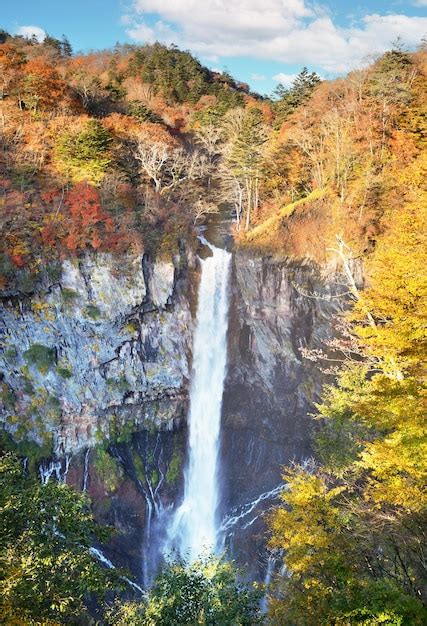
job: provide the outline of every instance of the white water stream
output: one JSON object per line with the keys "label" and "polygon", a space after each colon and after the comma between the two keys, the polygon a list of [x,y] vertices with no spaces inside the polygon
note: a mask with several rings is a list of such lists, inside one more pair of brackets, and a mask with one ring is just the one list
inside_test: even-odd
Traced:
{"label": "white water stream", "polygon": [[180,555],[193,561],[207,551],[214,551],[217,546],[218,522],[217,518],[218,496],[219,487],[217,465],[219,445],[222,398],[226,370],[228,314],[229,303],[228,288],[231,254],[202,240],[210,249],[212,255],[201,261],[202,270],[198,294],[198,302],[193,351],[193,374],[190,394],[189,427],[189,459],[185,475],[184,500],[174,515],[168,532],[170,544]]}

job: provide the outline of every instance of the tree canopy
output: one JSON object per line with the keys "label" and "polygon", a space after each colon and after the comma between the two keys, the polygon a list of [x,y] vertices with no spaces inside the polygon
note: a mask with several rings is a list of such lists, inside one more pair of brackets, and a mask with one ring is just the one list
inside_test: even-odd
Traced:
{"label": "tree canopy", "polygon": [[110,532],[95,523],[85,498],[66,485],[52,480],[42,485],[37,477],[24,476],[21,460],[9,453],[0,457],[1,474],[0,493],[0,550],[2,597],[0,606],[1,618],[4,623],[72,623],[82,618],[89,619],[87,600],[90,593],[101,599],[107,591],[119,588],[124,585],[116,571],[105,569],[89,551],[95,540],[106,540]]}
{"label": "tree canopy", "polygon": [[208,626],[251,626],[261,622],[259,605],[260,593],[253,585],[246,585],[238,581],[239,575],[230,562],[224,562],[214,557],[208,557],[196,563],[176,562],[165,566],[163,570],[158,576],[144,603],[126,603],[113,606],[109,613],[109,623],[113,626],[156,626],[164,623],[170,626],[181,626],[197,624]]}

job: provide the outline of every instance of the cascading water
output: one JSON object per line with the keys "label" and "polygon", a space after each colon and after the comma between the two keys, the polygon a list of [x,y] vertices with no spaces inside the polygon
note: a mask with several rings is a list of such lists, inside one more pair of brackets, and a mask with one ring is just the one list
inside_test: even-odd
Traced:
{"label": "cascading water", "polygon": [[189,460],[185,475],[184,500],[174,515],[169,531],[169,547],[193,561],[206,551],[216,550],[218,536],[217,508],[218,502],[218,479],[217,464],[219,444],[222,398],[226,368],[228,315],[229,302],[228,288],[231,254],[225,250],[215,247],[202,238],[202,243],[208,246],[213,255],[201,261],[202,270],[198,295],[197,315],[193,351],[193,376],[190,394],[189,429]]}

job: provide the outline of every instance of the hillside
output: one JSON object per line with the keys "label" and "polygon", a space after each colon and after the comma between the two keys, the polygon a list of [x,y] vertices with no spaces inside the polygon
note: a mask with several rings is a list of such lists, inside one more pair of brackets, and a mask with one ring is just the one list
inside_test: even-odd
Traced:
{"label": "hillside", "polygon": [[120,46],[113,50],[85,55],[72,55],[70,43],[49,37],[42,43],[3,33],[0,46],[2,119],[0,166],[2,171],[2,229],[7,233],[2,242],[1,281],[6,287],[19,272],[20,289],[25,292],[37,281],[37,268],[41,261],[54,263],[64,255],[75,255],[86,249],[117,251],[133,248],[167,251],[174,248],[179,237],[186,237],[196,220],[211,209],[210,199],[203,199],[212,168],[204,149],[192,146],[188,132],[198,116],[210,114],[221,118],[230,108],[257,101],[248,92],[248,87],[233,80],[230,76],[209,71],[188,53],[156,44],[144,47]]}

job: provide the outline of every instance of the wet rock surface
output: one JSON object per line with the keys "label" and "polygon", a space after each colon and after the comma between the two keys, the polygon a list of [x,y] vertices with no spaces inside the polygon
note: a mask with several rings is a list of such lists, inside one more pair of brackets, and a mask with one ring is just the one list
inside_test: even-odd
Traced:
{"label": "wet rock surface", "polygon": [[311,437],[313,430],[312,411],[325,378],[318,365],[302,358],[300,348],[321,348],[324,341],[333,335],[333,317],[345,302],[332,296],[343,290],[336,284],[334,275],[329,280],[321,275],[319,268],[308,264],[262,258],[238,251],[234,258],[233,288],[229,332],[229,360],[223,404],[222,447],[222,517],[225,528],[225,541],[233,555],[241,563],[248,564],[253,575],[262,578],[265,565],[265,526],[263,522],[263,512],[276,503],[280,488],[283,467],[295,462],[303,462],[312,455]]}

